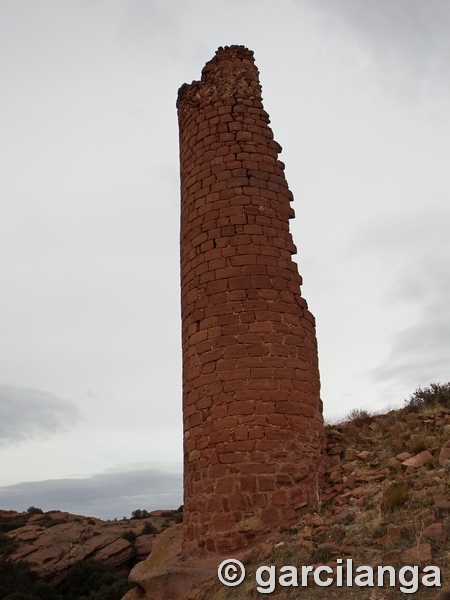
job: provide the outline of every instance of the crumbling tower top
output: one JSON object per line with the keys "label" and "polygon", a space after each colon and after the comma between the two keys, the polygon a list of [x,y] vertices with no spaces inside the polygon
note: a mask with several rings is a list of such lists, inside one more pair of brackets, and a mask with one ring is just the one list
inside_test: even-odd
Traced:
{"label": "crumbling tower top", "polygon": [[259,81],[259,72],[255,65],[253,52],[243,46],[234,45],[226,48],[219,47],[215,55],[205,66],[202,71],[201,80],[193,82],[189,85],[184,83],[179,90],[177,107],[182,100],[183,108],[199,106],[206,103],[210,104],[216,101],[237,96],[242,99],[261,100],[261,87]]}

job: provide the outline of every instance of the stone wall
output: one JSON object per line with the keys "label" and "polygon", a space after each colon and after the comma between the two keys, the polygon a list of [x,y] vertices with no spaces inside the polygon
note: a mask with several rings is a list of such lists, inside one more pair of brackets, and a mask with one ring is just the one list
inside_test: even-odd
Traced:
{"label": "stone wall", "polygon": [[289,219],[295,217],[282,163],[277,159],[282,148],[275,142],[261,99],[261,88],[252,52],[242,46],[220,47],[213,59],[204,66],[201,80],[181,87],[178,94],[181,174],[181,257],[183,374],[185,551],[191,553],[202,548],[216,553],[246,546],[253,538],[278,526],[294,523],[302,507],[315,501],[324,448],[324,440],[315,323],[300,292],[301,277],[290,255],[297,253],[289,229]]}

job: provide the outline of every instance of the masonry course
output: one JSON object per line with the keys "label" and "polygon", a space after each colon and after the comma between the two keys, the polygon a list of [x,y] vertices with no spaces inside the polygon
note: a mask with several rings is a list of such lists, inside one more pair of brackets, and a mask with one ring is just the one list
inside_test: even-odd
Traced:
{"label": "masonry course", "polygon": [[183,370],[184,472],[184,551],[222,552],[244,547],[256,537],[279,526],[294,523],[303,507],[314,502],[323,468],[324,440],[315,322],[299,289],[302,281],[291,255],[297,253],[289,229],[289,219],[294,217],[291,194],[284,175],[284,164],[277,158],[282,148],[273,138],[268,115],[262,106],[259,74],[251,51],[242,46],[221,47],[205,66],[200,80],[181,86],[177,101],[180,137],[181,202],[181,283]]}

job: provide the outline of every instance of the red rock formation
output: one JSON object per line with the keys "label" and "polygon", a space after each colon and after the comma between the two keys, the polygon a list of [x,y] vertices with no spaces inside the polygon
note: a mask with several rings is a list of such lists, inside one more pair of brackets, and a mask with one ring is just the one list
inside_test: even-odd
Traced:
{"label": "red rock formation", "polygon": [[296,251],[289,229],[289,219],[295,216],[282,162],[277,159],[281,148],[274,140],[261,100],[261,89],[252,52],[242,46],[221,47],[203,69],[201,81],[180,87],[178,97],[181,173],[181,265],[182,305],[185,517],[184,550],[191,553],[200,547],[217,553],[246,546],[258,534],[295,521],[301,508],[315,499],[324,445],[322,411],[314,319],[300,293],[301,278],[291,257]]}
{"label": "red rock formation", "polygon": [[[6,523],[15,519],[26,518],[26,524],[16,528],[6,534],[17,546],[8,558],[12,561],[25,561],[37,577],[56,585],[64,579],[69,568],[78,562],[90,558],[109,563],[117,567],[129,568],[129,563],[145,559],[152,549],[154,534],[142,534],[142,529],[147,522],[160,527],[165,519],[152,512],[149,518],[136,520],[109,521],[58,511],[42,514],[17,513],[0,510],[0,522]],[[136,536],[136,540],[132,542],[122,536],[127,532],[133,532]]]}

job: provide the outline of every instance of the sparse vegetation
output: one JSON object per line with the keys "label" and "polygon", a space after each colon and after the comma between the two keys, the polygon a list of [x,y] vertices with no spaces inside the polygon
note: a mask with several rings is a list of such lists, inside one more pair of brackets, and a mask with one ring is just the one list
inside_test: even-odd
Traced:
{"label": "sparse vegetation", "polygon": [[30,506],[27,510],[28,513],[31,514],[44,514],[44,511],[40,508],[32,506]]}
{"label": "sparse vegetation", "polygon": [[348,415],[346,419],[348,421],[354,425],[358,427],[365,425],[369,425],[373,420],[373,415],[368,411],[364,409],[353,409]]}
{"label": "sparse vegetation", "polygon": [[135,531],[131,530],[126,530],[122,535],[121,537],[128,541],[132,544],[135,544],[136,541],[138,536],[137,535]]}
{"label": "sparse vegetation", "polygon": [[5,533],[9,531],[12,531],[26,525],[27,521],[28,521],[29,515],[25,515],[18,513],[11,513],[11,517],[0,519],[0,533]]}
{"label": "sparse vegetation", "polygon": [[179,523],[183,522],[183,505],[181,505],[178,509],[174,510],[166,511],[161,512],[161,516],[166,518],[166,520],[164,524],[163,523],[163,527],[167,528],[171,523],[171,521],[175,523]]}
{"label": "sparse vegetation", "polygon": [[405,409],[409,412],[417,412],[429,408],[433,408],[439,405],[450,409],[450,382],[442,384],[438,383],[432,383],[428,386],[423,388],[419,387],[415,391],[405,403]]}
{"label": "sparse vegetation", "polygon": [[0,533],[0,560],[5,558],[14,552],[18,548],[18,543],[14,540],[13,540],[4,533]]}
{"label": "sparse vegetation", "polygon": [[66,522],[66,518],[55,518],[51,517],[47,512],[39,522],[40,525],[45,528],[49,528],[62,524]]}
{"label": "sparse vegetation", "polygon": [[58,590],[61,594],[64,600],[120,600],[125,593],[132,587],[123,576],[117,573],[112,566],[102,562],[91,560],[87,560],[79,563],[72,568],[61,585]]}
{"label": "sparse vegetation", "polygon": [[148,521],[144,524],[144,525],[141,531],[141,535],[156,534],[160,533],[156,526],[152,523]]}
{"label": "sparse vegetation", "polygon": [[387,513],[393,511],[401,506],[405,504],[408,499],[409,495],[409,490],[407,486],[404,482],[400,481],[399,482],[395,482],[387,488],[384,492],[382,496],[381,505],[381,509],[383,513]]}
{"label": "sparse vegetation", "polygon": [[131,519],[141,519],[148,518],[149,514],[147,510],[143,509],[137,509],[133,511],[131,515]]}
{"label": "sparse vegetation", "polygon": [[55,588],[47,583],[37,580],[24,562],[13,563],[7,560],[0,560],[0,600],[120,600],[132,586],[127,581],[125,577],[115,572],[114,568],[107,564],[92,560],[88,560],[78,563],[70,569],[68,574],[61,586]]}

